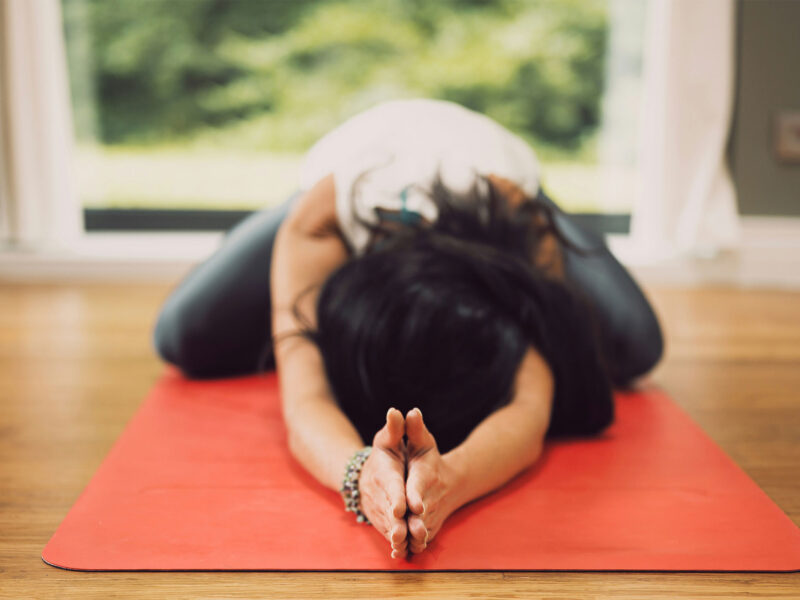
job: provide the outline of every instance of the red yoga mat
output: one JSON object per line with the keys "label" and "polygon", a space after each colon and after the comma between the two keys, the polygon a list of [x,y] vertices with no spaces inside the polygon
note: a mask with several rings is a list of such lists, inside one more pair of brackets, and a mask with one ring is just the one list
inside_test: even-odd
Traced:
{"label": "red yoga mat", "polygon": [[356,523],[336,493],[321,486],[289,455],[280,409],[277,375],[192,383],[171,370],[160,380],[43,551],[43,559],[53,566],[83,570],[612,570],[787,571],[800,569],[800,530],[738,466],[667,396],[657,391],[617,394],[617,421],[599,438],[548,441],[539,463],[499,491],[461,509],[451,517],[426,551],[408,561],[391,561],[388,544],[372,527]]}

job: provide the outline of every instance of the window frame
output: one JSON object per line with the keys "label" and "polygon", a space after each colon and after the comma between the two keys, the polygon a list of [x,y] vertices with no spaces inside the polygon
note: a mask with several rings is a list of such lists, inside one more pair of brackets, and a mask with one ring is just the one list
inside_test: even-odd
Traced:
{"label": "window frame", "polygon": [[[83,208],[84,228],[87,233],[106,232],[118,232],[195,231],[227,231],[256,211],[251,210],[189,209],[125,209]],[[583,212],[570,214],[578,224],[605,235],[629,234],[631,215],[627,213],[590,213]]]}

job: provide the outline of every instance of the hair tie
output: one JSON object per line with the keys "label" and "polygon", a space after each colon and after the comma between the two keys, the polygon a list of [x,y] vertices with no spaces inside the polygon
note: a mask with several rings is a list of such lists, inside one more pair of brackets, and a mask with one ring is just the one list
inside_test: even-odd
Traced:
{"label": "hair tie", "polygon": [[417,224],[421,219],[420,213],[408,210],[407,205],[408,189],[413,186],[409,185],[401,189],[400,196],[401,202],[400,221],[404,224]]}

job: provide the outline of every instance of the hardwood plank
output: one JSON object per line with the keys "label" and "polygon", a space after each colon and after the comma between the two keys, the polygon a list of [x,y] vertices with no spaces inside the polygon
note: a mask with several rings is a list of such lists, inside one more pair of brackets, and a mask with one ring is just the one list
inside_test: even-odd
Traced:
{"label": "hardwood plank", "polygon": [[[157,309],[169,289],[162,285],[93,285],[0,285],[0,597],[241,598],[272,596],[296,598],[527,597],[700,598],[740,596],[791,598],[800,597],[800,573],[592,573],[570,572],[494,573],[83,573],[51,568],[40,561],[41,550],[163,369],[151,348],[150,333]],[[800,524],[800,323],[800,294],[781,291],[710,288],[650,290],[651,296],[665,324],[668,345],[665,360],[644,383],[662,386],[796,523]]]}

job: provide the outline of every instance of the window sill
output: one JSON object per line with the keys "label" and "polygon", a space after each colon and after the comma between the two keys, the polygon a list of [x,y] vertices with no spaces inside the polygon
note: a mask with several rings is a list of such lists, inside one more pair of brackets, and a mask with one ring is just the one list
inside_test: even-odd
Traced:
{"label": "window sill", "polygon": [[185,274],[191,266],[208,257],[220,244],[224,234],[220,232],[190,232],[138,233],[86,233],[70,247],[57,247],[32,250],[13,248],[0,249],[0,279],[8,281],[76,281],[94,280],[115,281],[175,281]]}
{"label": "window sill", "polygon": [[[209,256],[220,244],[224,234],[218,232],[202,233],[165,232],[161,233],[87,233],[70,248],[54,248],[35,251],[19,249],[0,249],[0,281],[39,282],[94,281],[123,282],[175,282],[185,275],[191,267]],[[742,217],[742,245],[735,251],[728,251],[711,258],[679,258],[655,262],[642,262],[626,235],[608,235],[609,246],[621,262],[630,268],[636,278],[645,285],[673,286],[717,285],[770,287],[800,289],[800,218],[764,217]]]}

